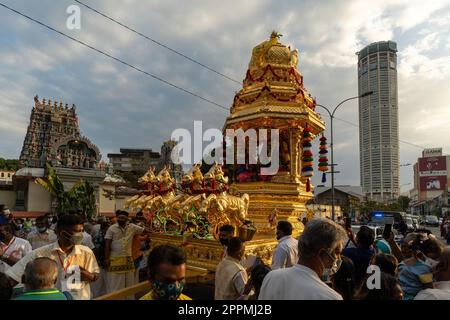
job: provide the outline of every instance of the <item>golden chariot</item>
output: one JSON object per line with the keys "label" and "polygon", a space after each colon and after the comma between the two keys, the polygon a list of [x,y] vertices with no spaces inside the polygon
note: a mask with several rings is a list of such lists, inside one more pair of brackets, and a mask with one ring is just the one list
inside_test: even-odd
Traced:
{"label": "golden chariot", "polygon": [[269,176],[260,175],[260,165],[248,163],[237,166],[226,176],[223,165],[215,163],[206,174],[202,173],[200,164],[196,164],[183,176],[181,184],[177,184],[165,167],[157,175],[153,167],[138,181],[146,189],[131,198],[125,204],[126,209],[143,211],[148,220],[152,233],[152,246],[164,243],[185,247],[190,265],[214,272],[223,255],[223,248],[217,240],[218,228],[224,224],[231,224],[246,241],[246,255],[255,255],[270,263],[273,250],[277,244],[275,233],[277,220],[287,220],[293,224],[295,237],[304,230],[300,218],[307,215],[305,204],[312,197],[312,193],[306,189],[306,178],[301,176],[302,131],[308,126],[313,138],[325,129],[325,125],[315,110],[316,103],[304,87],[303,77],[298,70],[298,51],[278,42],[280,35],[273,31],[269,40],[263,42],[254,48],[242,89],[235,96],[229,115],[225,121],[223,130],[278,129],[279,135],[279,169],[276,174]]}

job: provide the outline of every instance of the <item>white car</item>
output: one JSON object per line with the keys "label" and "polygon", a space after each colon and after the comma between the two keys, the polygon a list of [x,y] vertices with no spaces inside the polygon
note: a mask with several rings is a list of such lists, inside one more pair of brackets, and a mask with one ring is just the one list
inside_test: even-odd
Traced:
{"label": "white car", "polygon": [[[384,226],[378,225],[368,224],[370,225],[365,225],[374,231],[375,235],[375,239],[381,239],[383,235]],[[395,240],[399,245],[402,242],[403,236],[393,229],[392,231],[394,232]],[[352,225],[352,230],[355,235],[356,235],[359,230],[361,226],[362,225]],[[353,243],[347,238],[348,239],[344,242],[344,246],[347,245],[346,247],[350,248],[355,247]]]}

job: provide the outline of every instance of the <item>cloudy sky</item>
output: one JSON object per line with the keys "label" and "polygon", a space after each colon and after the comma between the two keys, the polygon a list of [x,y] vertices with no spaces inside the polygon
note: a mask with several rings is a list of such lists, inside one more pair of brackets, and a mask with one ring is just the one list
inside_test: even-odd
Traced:
{"label": "cloudy sky", "polygon": [[[304,77],[306,87],[321,105],[334,106],[342,100],[357,94],[357,58],[354,54],[372,41],[393,40],[398,44],[398,74],[400,125],[400,160],[402,164],[413,163],[420,155],[423,147],[443,147],[445,153],[450,154],[450,0],[329,1],[207,0],[83,0],[84,2],[153,38],[239,81],[244,78],[253,47],[267,38],[273,28],[283,34],[282,42],[300,50],[299,67]],[[18,158],[26,131],[34,96],[76,104],[82,132],[98,145],[104,157],[110,152],[117,152],[120,147],[148,147],[159,150],[162,141],[168,139],[175,128],[193,129],[193,120],[203,120],[205,127],[222,127],[227,111],[195,98],[135,71],[0,7],[0,157]],[[140,37],[81,6],[81,30],[68,30],[66,8],[76,2],[67,0],[0,0],[7,5],[140,68],[224,106],[230,106],[235,92],[240,89],[239,85],[202,68]],[[336,119],[335,126],[335,160],[341,173],[336,176],[336,184],[359,185],[359,166],[358,127]],[[337,113],[338,117],[354,124],[358,123],[357,101],[344,104]],[[401,167],[402,192],[412,187],[412,166]]]}

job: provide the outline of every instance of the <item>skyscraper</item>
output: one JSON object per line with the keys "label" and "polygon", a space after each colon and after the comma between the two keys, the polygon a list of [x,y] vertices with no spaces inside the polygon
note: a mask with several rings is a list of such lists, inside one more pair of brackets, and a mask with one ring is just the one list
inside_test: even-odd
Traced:
{"label": "skyscraper", "polygon": [[392,41],[380,41],[369,45],[357,53],[358,57],[358,84],[359,96],[369,91],[373,91],[372,95],[359,99],[360,151],[360,175],[363,192],[372,200],[387,202],[399,196],[399,139],[398,116],[397,71],[397,44]]}

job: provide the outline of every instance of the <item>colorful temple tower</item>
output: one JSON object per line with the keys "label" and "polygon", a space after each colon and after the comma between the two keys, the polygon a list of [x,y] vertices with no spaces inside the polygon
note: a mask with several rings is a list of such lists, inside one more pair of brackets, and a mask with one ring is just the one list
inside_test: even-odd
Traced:
{"label": "colorful temple tower", "polygon": [[105,178],[105,173],[98,165],[101,159],[100,150],[89,139],[81,135],[75,105],[69,108],[67,104],[44,99],[41,102],[37,95],[34,99],[34,106],[31,112],[30,121],[24,141],[19,161],[20,167],[15,176],[14,187],[17,195],[14,210],[21,211],[51,212],[56,207],[54,198],[34,183],[34,179],[46,176],[46,163],[50,162],[63,182],[64,186],[68,189],[81,179],[91,182],[96,190],[97,200],[99,185]]}
{"label": "colorful temple tower", "polygon": [[75,104],[70,109],[67,104],[49,101],[43,98],[42,103],[37,96],[34,99],[35,104],[31,112],[30,121],[24,141],[20,157],[20,167],[44,168],[49,160],[55,167],[95,169],[101,157],[98,148],[85,137],[81,136],[78,124],[78,119]]}
{"label": "colorful temple tower", "polygon": [[[248,215],[258,230],[254,241],[266,239],[273,237],[275,231],[274,226],[276,219],[289,221],[293,224],[297,235],[304,227],[298,219],[306,213],[305,203],[312,197],[312,193],[307,187],[309,177],[313,172],[301,173],[306,163],[302,163],[303,148],[301,143],[306,127],[312,139],[325,129],[325,124],[315,111],[316,102],[307,91],[304,86],[303,77],[298,69],[298,50],[293,50],[289,47],[278,42],[280,35],[273,31],[269,40],[263,42],[254,48],[242,89],[235,95],[229,116],[225,122],[224,129],[244,130],[255,129],[279,130],[279,170],[275,175],[267,176],[260,175],[261,165],[249,163],[247,154],[246,164],[235,165],[234,181],[238,181],[232,186],[240,192],[249,194],[250,200]],[[267,144],[271,144],[269,134]]]}

